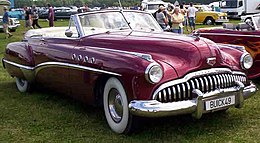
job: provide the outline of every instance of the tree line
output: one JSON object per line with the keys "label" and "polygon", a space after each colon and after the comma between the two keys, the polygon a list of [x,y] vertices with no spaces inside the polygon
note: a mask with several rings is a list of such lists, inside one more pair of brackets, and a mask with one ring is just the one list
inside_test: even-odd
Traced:
{"label": "tree line", "polygon": [[[15,0],[15,7],[21,7],[19,8],[26,6],[31,6],[34,4],[38,6],[45,6],[49,3],[54,6],[82,6],[86,4],[90,6],[91,7],[95,7],[95,6],[99,7],[106,6],[118,6],[118,0],[32,0]],[[125,6],[133,6],[140,5],[140,4],[142,0],[121,0],[122,5]],[[196,3],[207,4],[214,1],[219,1],[217,0],[178,0],[179,2],[180,3],[185,2],[187,3],[192,2]],[[177,0],[164,0],[162,1],[174,3]]]}

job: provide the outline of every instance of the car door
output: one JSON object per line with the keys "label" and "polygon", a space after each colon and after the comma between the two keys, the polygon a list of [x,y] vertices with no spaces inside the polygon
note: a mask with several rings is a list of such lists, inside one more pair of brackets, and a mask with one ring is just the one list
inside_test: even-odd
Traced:
{"label": "car door", "polygon": [[196,12],[196,23],[203,23],[206,17],[206,15],[204,14],[207,14],[203,11],[202,7],[195,7],[199,10]]}
{"label": "car door", "polygon": [[68,38],[61,38],[45,37],[41,37],[37,39],[34,40],[36,44],[32,45],[34,61],[37,68],[36,71],[36,82],[40,84],[45,87],[47,87],[65,94],[70,94],[69,70],[70,67],[67,65],[72,62],[72,52],[73,48],[77,45],[78,41],[78,39]]}

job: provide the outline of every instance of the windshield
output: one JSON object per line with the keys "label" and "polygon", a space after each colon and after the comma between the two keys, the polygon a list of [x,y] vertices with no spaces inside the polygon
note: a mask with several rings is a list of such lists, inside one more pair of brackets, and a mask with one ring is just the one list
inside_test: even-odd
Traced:
{"label": "windshield", "polygon": [[[142,12],[124,11],[123,14],[121,12],[117,11],[110,11],[112,12],[100,13],[92,13],[88,14],[80,15],[79,16],[80,21],[84,35],[94,34],[97,33],[101,33],[114,30],[121,30],[130,29],[130,26],[132,30],[143,31],[150,32],[154,31],[158,32],[162,32],[161,28],[157,22],[153,17],[151,14]],[[127,22],[129,22],[129,26],[128,24]]]}
{"label": "windshield", "polygon": [[220,7],[223,8],[237,8],[238,6],[238,0],[225,0],[227,1],[222,1]]}
{"label": "windshield", "polygon": [[260,15],[256,16],[254,16],[253,19],[255,26],[257,29],[258,30],[260,30]]}
{"label": "windshield", "polygon": [[160,26],[158,25],[157,21],[153,18],[151,14],[146,13],[134,12],[124,12],[124,14],[127,20],[130,24],[130,25],[133,30],[150,31],[156,31],[161,32],[162,30]]}
{"label": "windshield", "polygon": [[130,29],[126,21],[123,16],[120,12],[107,12],[105,13],[94,13],[90,14],[82,15],[79,16],[80,22],[84,33],[86,34],[90,32],[91,30],[92,34],[95,30],[95,32],[100,31],[100,32],[103,31],[103,32],[113,30],[117,30]]}

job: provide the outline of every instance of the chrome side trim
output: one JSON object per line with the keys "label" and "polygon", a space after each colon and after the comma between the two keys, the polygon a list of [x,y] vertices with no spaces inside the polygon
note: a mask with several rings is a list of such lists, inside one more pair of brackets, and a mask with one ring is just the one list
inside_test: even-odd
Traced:
{"label": "chrome side trim", "polygon": [[233,36],[238,37],[236,36],[245,37],[254,37],[259,38],[260,36],[256,35],[249,35],[235,34],[234,34],[220,33],[200,33],[200,35],[204,35],[217,36]]}
{"label": "chrome side trim", "polygon": [[[161,90],[174,85],[186,82],[190,79],[194,77],[210,74],[216,73],[214,74],[223,73],[228,73],[233,74],[246,76],[246,74],[242,72],[236,71],[231,71],[230,69],[226,68],[211,68],[213,69],[202,70],[194,72],[188,74],[182,78],[167,82],[158,87],[153,94],[152,99],[156,99],[156,96]],[[199,85],[197,78],[196,80],[195,78],[196,86],[200,86]],[[219,84],[223,86],[223,82],[221,77],[220,79],[222,84]],[[218,76],[217,74],[216,76]],[[200,87],[196,87],[198,88]]]}
{"label": "chrome side trim", "polygon": [[32,70],[35,68],[27,66],[26,66],[12,62],[4,59],[2,61],[5,63],[7,63],[16,67],[18,67],[22,69],[28,70]]}
{"label": "chrome side trim", "polygon": [[88,49],[92,49],[104,51],[113,52],[125,54],[127,54],[139,57],[146,60],[150,62],[151,62],[155,61],[153,60],[151,55],[149,54],[134,52],[125,51],[121,50],[109,49],[105,48],[93,47],[88,47]]}
{"label": "chrome side trim", "polygon": [[[24,74],[29,72],[33,73],[34,76],[36,76],[40,70],[47,68],[54,67],[65,67],[73,69],[84,70],[91,71],[95,72],[108,74],[116,76],[123,76],[120,74],[108,71],[98,69],[84,66],[72,64],[59,62],[47,62],[39,64],[34,67],[26,66],[9,61],[5,59],[3,59],[3,62],[14,66],[20,68],[23,72]],[[32,80],[31,78],[30,80]]]}

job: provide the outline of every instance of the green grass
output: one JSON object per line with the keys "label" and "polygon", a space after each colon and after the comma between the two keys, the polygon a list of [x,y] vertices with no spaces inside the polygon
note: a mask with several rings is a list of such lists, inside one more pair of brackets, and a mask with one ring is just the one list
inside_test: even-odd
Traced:
{"label": "green grass", "polygon": [[[259,92],[253,97],[247,100],[243,108],[239,109],[232,108],[225,113],[218,113],[203,115],[202,119],[198,120],[193,120],[189,115],[173,117],[154,119],[149,118],[140,120],[140,125],[138,130],[129,136],[114,134],[110,129],[106,123],[102,108],[95,108],[84,104],[80,102],[51,91],[33,90],[32,92],[24,94],[18,92],[15,85],[14,79],[9,76],[2,66],[0,66],[0,142],[89,142],[176,142],[199,142],[226,142],[230,143],[243,142],[259,142],[260,138],[260,99]],[[11,39],[4,39],[5,35],[0,32],[0,58],[2,58],[5,48],[8,43],[21,40],[23,35],[23,21],[22,26],[16,31]],[[68,21],[59,21],[54,24],[57,26],[63,26],[68,25]],[[49,24],[41,20],[40,24],[45,27]],[[260,81],[254,80],[259,85]],[[199,27],[205,27],[201,25]]]}

